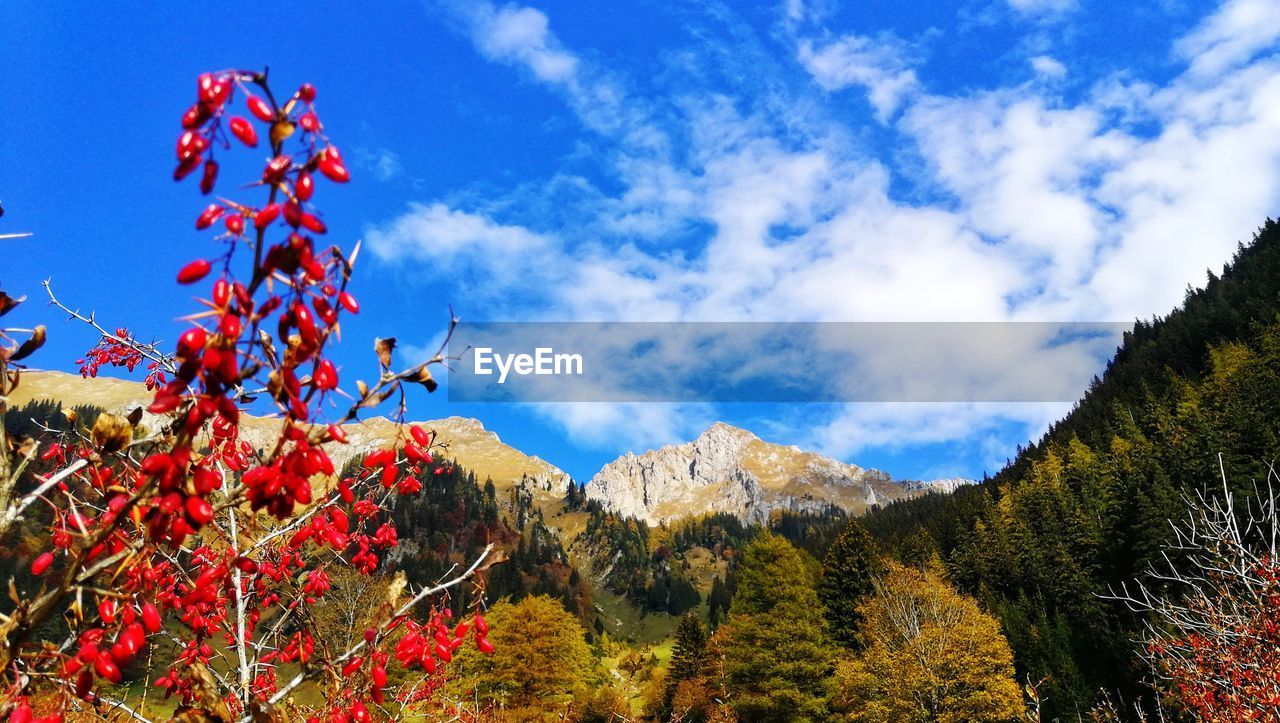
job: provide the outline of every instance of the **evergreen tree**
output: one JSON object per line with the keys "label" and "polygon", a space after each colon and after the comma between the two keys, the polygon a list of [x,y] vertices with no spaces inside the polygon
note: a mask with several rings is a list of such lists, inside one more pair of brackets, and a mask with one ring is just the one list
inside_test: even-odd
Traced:
{"label": "evergreen tree", "polygon": [[857,609],[867,596],[873,592],[876,580],[883,572],[884,568],[874,539],[857,521],[850,521],[830,549],[824,563],[818,594],[823,606],[833,640],[846,647],[858,646],[860,621]]}
{"label": "evergreen tree", "polygon": [[668,671],[662,707],[658,717],[664,721],[676,714],[687,720],[691,717],[688,711],[673,711],[672,704],[678,686],[685,681],[693,681],[704,675],[707,664],[707,634],[697,616],[690,613],[682,616],[677,624],[671,662]]}
{"label": "evergreen tree", "polygon": [[746,547],[738,572],[738,582],[729,617],[723,627],[725,668],[733,706],[742,721],[817,721],[826,719],[827,681],[831,672],[831,651],[816,590],[816,575],[807,557],[782,538],[766,532]]}

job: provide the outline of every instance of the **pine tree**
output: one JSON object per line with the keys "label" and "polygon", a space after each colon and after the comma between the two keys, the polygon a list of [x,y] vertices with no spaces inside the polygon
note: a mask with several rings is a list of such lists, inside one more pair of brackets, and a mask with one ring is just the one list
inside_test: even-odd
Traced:
{"label": "pine tree", "polygon": [[846,647],[858,646],[860,621],[857,611],[860,604],[873,592],[876,579],[882,574],[884,568],[873,538],[857,521],[850,521],[832,546],[825,560],[818,595],[823,606],[833,640]]}
{"label": "pine tree", "polygon": [[831,650],[825,634],[825,624],[816,590],[816,564],[782,538],[765,532],[745,548],[729,617],[722,629],[726,672],[733,706],[743,721],[815,721],[827,719],[826,686],[831,670]]}
{"label": "pine tree", "polygon": [[660,720],[667,720],[674,714],[679,714],[686,720],[692,717],[689,711],[673,711],[672,704],[678,686],[682,683],[692,681],[704,676],[707,663],[707,634],[697,616],[691,613],[682,615],[677,625],[671,662],[669,666],[662,706],[659,714]]}

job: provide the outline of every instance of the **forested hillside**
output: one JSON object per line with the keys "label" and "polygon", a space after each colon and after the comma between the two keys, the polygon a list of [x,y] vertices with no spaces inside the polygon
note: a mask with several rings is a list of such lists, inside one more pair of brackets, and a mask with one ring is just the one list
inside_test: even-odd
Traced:
{"label": "forested hillside", "polygon": [[1019,674],[1041,683],[1046,713],[1072,719],[1105,692],[1131,701],[1150,694],[1137,640],[1142,620],[1106,595],[1156,563],[1172,533],[1169,521],[1187,516],[1184,495],[1226,484],[1238,497],[1249,498],[1266,480],[1280,446],[1280,225],[1268,219],[1250,245],[1241,245],[1234,259],[1202,289],[1188,292],[1184,305],[1167,316],[1138,323],[1105,371],[1071,412],[991,479],[948,496],[933,495],[895,503],[868,515],[863,522],[895,555],[909,558],[937,550],[956,584],[997,615],[1013,649]]}

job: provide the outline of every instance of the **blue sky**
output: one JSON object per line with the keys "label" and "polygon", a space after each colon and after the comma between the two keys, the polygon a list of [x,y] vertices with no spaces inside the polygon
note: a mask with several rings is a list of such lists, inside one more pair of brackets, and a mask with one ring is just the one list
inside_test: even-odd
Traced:
{"label": "blue sky", "polygon": [[[983,0],[925,3],[784,0],[777,3],[555,2],[311,3],[304,9],[256,4],[0,4],[0,198],[7,210],[0,233],[30,231],[32,239],[0,242],[0,288],[32,299],[5,321],[51,327],[39,365],[69,370],[93,337],[42,305],[40,281],[50,277],[63,300],[144,336],[173,340],[192,294],[167,282],[209,243],[190,225],[203,204],[192,186],[169,181],[178,119],[202,70],[270,65],[278,87],[314,82],[321,116],[353,167],[354,183],[318,195],[333,240],[366,243],[357,285],[364,308],[338,356],[346,379],[371,373],[366,349],[372,336],[399,336],[410,354],[428,348],[446,323],[448,305],[474,320],[843,321],[1124,321],[1166,312],[1274,211],[1280,190],[1280,4],[1266,1],[1113,3],[1084,0]],[[638,405],[613,404],[459,405],[424,396],[414,400],[414,416],[476,415],[509,442],[585,478],[618,453],[691,438],[716,418],[903,477],[974,476],[993,470],[1069,404]]]}

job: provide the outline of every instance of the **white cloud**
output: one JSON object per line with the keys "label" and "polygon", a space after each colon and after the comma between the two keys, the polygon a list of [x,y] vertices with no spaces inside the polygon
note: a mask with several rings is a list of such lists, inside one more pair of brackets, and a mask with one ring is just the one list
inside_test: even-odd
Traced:
{"label": "white cloud", "polygon": [[832,91],[854,86],[863,86],[882,123],[887,121],[898,109],[906,96],[917,90],[918,82],[915,72],[908,68],[903,58],[904,51],[900,44],[858,35],[848,35],[819,48],[810,40],[802,40],[798,49],[798,58],[823,89]]}
{"label": "white cloud", "polygon": [[403,173],[404,169],[399,157],[396,153],[387,149],[356,149],[356,161],[359,166],[369,171],[375,179],[384,182],[392,180],[398,177]]}
{"label": "white cloud", "polygon": [[560,48],[557,40],[549,33],[547,15],[533,8],[511,6],[498,8],[486,3],[478,3],[471,6],[472,33],[477,46],[489,59],[525,64],[542,82],[569,83],[577,76],[578,60],[574,55]]}
{"label": "white cloud", "polygon": [[689,441],[717,419],[711,405],[664,403],[597,403],[552,403],[532,405],[535,413],[561,428],[574,444],[589,448],[642,450]]}
{"label": "white cloud", "polygon": [[1030,59],[1029,62],[1035,72],[1039,75],[1047,78],[1056,79],[1064,78],[1067,74],[1067,70],[1064,64],[1050,56],[1044,55],[1038,55]]}
{"label": "white cloud", "polygon": [[[824,91],[861,87],[899,145],[876,158],[860,140],[860,130],[822,111],[822,94],[769,81],[745,90],[683,86],[667,95],[642,96],[622,80],[563,46],[540,10],[484,3],[452,7],[482,55],[525,69],[560,95],[607,151],[596,158],[621,190],[595,193],[578,224],[542,232],[537,217],[475,211],[474,204],[419,204],[368,234],[375,252],[385,259],[447,256],[501,289],[505,284],[540,288],[539,305],[519,309],[525,316],[589,319],[955,320],[1066,319],[1126,320],[1169,311],[1206,267],[1218,267],[1280,198],[1280,62],[1270,54],[1280,33],[1280,5],[1258,0],[1230,0],[1172,48],[1187,70],[1162,85],[1123,77],[1102,78],[1081,100],[1064,99],[1055,83],[1037,82],[948,95],[923,86],[900,40],[819,29],[794,39],[793,56]],[[856,451],[841,439],[924,442],[959,438],[1011,418],[1039,430],[1042,413],[962,407],[937,412],[853,410],[824,433],[826,449]],[[553,412],[569,430],[621,429],[630,411],[565,408]],[[1031,16],[1070,11],[1075,2],[1009,0],[1014,9]],[[1063,78],[1067,68],[1054,57],[1039,55],[1025,59],[1041,78]],[[685,430],[668,407],[648,422],[665,440]],[[697,226],[711,229],[695,244],[673,242],[675,232]],[[909,203],[890,192],[895,179],[922,191]],[[813,15],[800,2],[783,5],[784,20]],[[897,165],[904,155],[918,158],[919,167]],[[688,145],[675,153],[672,137]]]}
{"label": "white cloud", "polygon": [[1008,5],[1019,14],[1030,16],[1049,16],[1061,14],[1078,8],[1078,0],[1007,0]]}
{"label": "white cloud", "polygon": [[[1011,425],[1024,431],[1027,439],[1037,438],[1070,409],[1070,403],[1024,403],[1008,404],[986,403],[896,403],[890,404],[865,403],[848,405],[830,422],[816,429],[809,444],[815,449],[831,456],[849,458],[869,449],[903,450],[919,445],[969,440],[981,447],[984,440],[997,438],[999,427]],[[1008,450],[998,445],[990,445],[988,458],[983,460],[984,467],[993,470],[1003,465]]]}
{"label": "white cloud", "polygon": [[1229,0],[1212,16],[1198,28],[1176,44],[1175,49],[1180,58],[1190,61],[1192,74],[1198,76],[1212,75],[1248,60],[1260,51],[1273,46],[1280,35],[1280,4],[1272,0]]}

